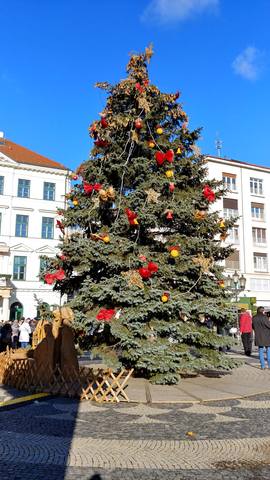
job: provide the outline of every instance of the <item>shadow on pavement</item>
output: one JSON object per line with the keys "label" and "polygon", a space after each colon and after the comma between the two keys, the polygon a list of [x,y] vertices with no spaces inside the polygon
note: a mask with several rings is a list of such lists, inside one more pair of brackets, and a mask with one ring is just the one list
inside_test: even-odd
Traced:
{"label": "shadow on pavement", "polygon": [[[22,403],[0,408],[0,480],[49,480],[64,480],[71,460],[71,466],[77,461],[72,458],[71,447],[75,434],[76,422],[79,409],[79,401],[61,397],[53,398],[37,401]],[[15,398],[23,394],[30,395],[26,392],[19,392],[9,387],[1,386],[0,391],[0,402],[9,399],[11,395]],[[93,475],[91,480],[101,480],[100,475]]]}

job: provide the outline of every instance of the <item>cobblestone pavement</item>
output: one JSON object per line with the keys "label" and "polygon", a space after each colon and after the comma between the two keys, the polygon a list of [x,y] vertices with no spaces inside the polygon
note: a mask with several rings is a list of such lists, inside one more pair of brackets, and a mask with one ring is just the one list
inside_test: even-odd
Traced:
{"label": "cobblestone pavement", "polygon": [[[95,480],[186,480],[194,479],[203,480],[245,480],[270,479],[270,394],[238,400],[191,404],[163,405],[128,404],[112,405],[100,405],[60,398],[38,402],[9,410],[0,410],[0,480],[6,480],[70,480],[74,479]],[[270,383],[270,373],[266,378]]]}

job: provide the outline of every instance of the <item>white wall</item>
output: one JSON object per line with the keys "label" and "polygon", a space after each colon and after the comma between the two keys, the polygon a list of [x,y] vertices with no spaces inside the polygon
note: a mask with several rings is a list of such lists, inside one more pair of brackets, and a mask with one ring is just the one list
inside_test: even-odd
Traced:
{"label": "white wall", "polygon": [[[215,178],[222,181],[222,172],[236,174],[237,191],[230,192],[226,198],[238,199],[238,208],[240,218],[236,221],[239,226],[239,245],[232,245],[240,252],[240,271],[247,279],[245,295],[257,298],[257,305],[261,304],[266,307],[270,307],[270,218],[269,214],[270,206],[270,169],[266,168],[225,159],[214,157],[207,157],[208,168],[209,172],[209,178]],[[266,253],[268,257],[268,272],[262,272],[254,271],[253,252]],[[252,227],[261,228],[266,228],[266,245],[262,246],[254,245],[252,235]],[[263,180],[263,195],[258,195],[252,194],[250,190],[250,177],[258,178]],[[252,218],[251,211],[251,202],[264,204],[264,220],[257,220]],[[222,217],[223,210],[222,200],[216,203]],[[256,278],[257,288],[252,288]],[[226,273],[232,274],[232,270]]]}
{"label": "white wall", "polygon": [[[57,208],[65,208],[65,194],[70,185],[67,177],[68,171],[65,170],[21,164],[6,159],[0,161],[0,176],[4,176],[4,194],[0,196],[0,211],[2,215],[2,222],[0,236],[0,241],[8,245],[10,249],[9,255],[1,255],[0,268],[0,273],[13,275],[14,256],[27,256],[26,281],[12,280],[13,288],[10,300],[10,305],[15,301],[22,302],[24,309],[24,316],[31,317],[36,316],[36,307],[34,299],[34,294],[50,304],[59,304],[60,300],[59,293],[53,292],[51,287],[39,281],[40,255],[56,256],[60,230],[55,227],[57,217]],[[29,216],[28,238],[15,237],[16,214]],[[49,217],[54,218],[54,239],[41,239],[42,217]],[[21,198],[17,197],[18,179],[25,179],[30,180],[30,198]],[[55,183],[55,201],[43,200],[43,182]]]}

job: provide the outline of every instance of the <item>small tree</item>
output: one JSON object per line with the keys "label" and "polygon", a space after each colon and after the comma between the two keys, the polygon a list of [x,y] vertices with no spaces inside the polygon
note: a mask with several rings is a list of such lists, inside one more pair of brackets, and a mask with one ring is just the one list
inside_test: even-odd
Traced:
{"label": "small tree", "polygon": [[215,200],[225,194],[221,183],[207,178],[207,171],[204,159],[195,143],[200,135],[200,130],[189,131],[187,116],[178,102],[179,93],[162,93],[149,80],[147,66],[152,55],[152,48],[148,47],[144,53],[132,55],[127,66],[128,77],[114,86],[104,82],[96,85],[108,93],[107,102],[100,119],[93,122],[89,130],[94,143],[89,160],[82,164],[73,178],[76,182],[68,197],[69,205],[58,225],[63,233],[68,229],[69,235],[63,235],[61,245],[62,253],[51,264],[50,270],[44,277],[50,284],[56,280],[55,288],[75,296],[70,304],[74,308],[78,329],[93,333],[97,351],[109,362],[117,361],[156,383],[176,383],[180,372],[207,368],[230,368],[233,363],[216,348],[223,342],[218,336],[204,325],[207,315],[217,325],[223,325],[231,313],[224,287],[221,261],[231,253],[231,248],[223,245],[227,229],[233,222],[219,218],[218,212],[211,208]]}

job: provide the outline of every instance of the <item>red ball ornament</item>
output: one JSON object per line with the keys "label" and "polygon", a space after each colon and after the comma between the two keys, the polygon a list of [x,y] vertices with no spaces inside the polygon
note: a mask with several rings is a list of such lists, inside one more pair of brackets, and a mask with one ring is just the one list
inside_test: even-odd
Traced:
{"label": "red ball ornament", "polygon": [[138,269],[138,271],[140,275],[143,279],[148,279],[152,276],[152,272],[147,268],[146,267],[142,267]]}
{"label": "red ball ornament", "polygon": [[143,122],[141,118],[137,118],[135,121],[135,128],[139,130],[140,129],[143,127]]}
{"label": "red ball ornament", "polygon": [[169,185],[169,190],[172,194],[175,189],[175,184],[172,182],[170,182]]}

